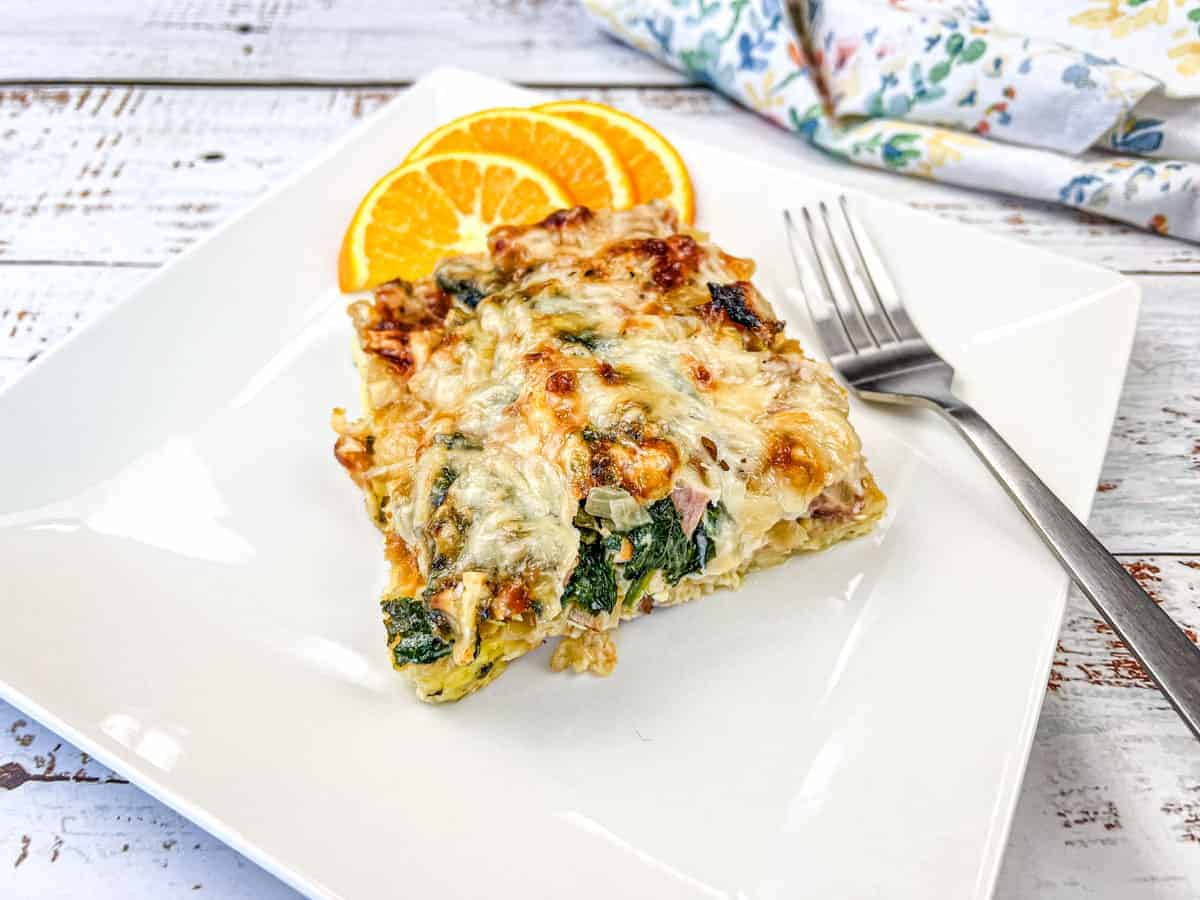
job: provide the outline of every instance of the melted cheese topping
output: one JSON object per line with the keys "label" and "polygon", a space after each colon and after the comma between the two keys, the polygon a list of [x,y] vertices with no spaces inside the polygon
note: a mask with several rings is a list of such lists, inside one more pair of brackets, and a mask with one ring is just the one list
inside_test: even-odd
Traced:
{"label": "melted cheese topping", "polygon": [[[366,492],[373,516],[398,545],[391,589],[418,595],[451,651],[433,661],[407,662],[425,699],[453,699],[493,679],[506,662],[552,635],[603,631],[621,620],[735,581],[750,566],[862,532],[881,515],[884,501],[862,462],[860,442],[848,421],[845,395],[825,365],[807,359],[748,280],[754,264],[727,255],[696,233],[678,234],[672,210],[658,202],[619,213],[564,210],[536,226],[495,229],[486,255],[445,260],[432,278],[415,285],[392,283],[350,309],[358,334],[366,417],[353,423],[337,415],[338,457]],[[670,496],[689,539],[704,509],[718,509],[722,521],[703,566],[672,585],[659,571],[641,586],[643,601],[598,614],[561,601],[582,552],[576,518],[590,490],[600,486],[630,494],[643,508]],[[621,598],[632,597],[631,586],[618,576]]]}

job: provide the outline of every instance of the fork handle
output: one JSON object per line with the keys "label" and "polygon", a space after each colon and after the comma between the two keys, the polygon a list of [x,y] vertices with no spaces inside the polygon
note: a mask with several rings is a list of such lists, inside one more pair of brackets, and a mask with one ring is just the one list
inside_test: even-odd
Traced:
{"label": "fork handle", "polygon": [[1158,686],[1196,737],[1200,738],[1200,651],[1176,624],[1140,587],[1136,581],[977,411],[951,396],[934,400],[935,407],[956,426],[1033,525],[1085,595]]}

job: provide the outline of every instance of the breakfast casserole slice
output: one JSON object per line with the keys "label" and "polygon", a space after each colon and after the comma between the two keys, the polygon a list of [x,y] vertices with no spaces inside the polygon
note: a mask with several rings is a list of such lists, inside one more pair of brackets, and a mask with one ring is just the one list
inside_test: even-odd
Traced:
{"label": "breakfast casserole slice", "polygon": [[847,416],[846,396],[826,365],[806,358],[749,280],[754,263],[727,255],[699,233],[679,231],[673,209],[657,202],[618,212],[563,209],[535,225],[491,231],[487,254],[446,259],[422,282],[389,282],[349,309],[356,331],[364,416],[352,421],[335,409],[336,456],[366,494],[369,513],[382,531],[392,574],[381,607],[393,664],[411,675],[422,700],[452,701],[487,684],[515,658],[560,635],[551,666],[607,674],[617,660],[610,634],[620,622],[740,581],[745,572],[867,532],[886,508]]}

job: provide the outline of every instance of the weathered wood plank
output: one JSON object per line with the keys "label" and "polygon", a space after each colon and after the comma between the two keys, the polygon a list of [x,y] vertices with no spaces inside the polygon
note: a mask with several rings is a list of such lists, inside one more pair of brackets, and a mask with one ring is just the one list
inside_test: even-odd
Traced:
{"label": "weathered wood plank", "polygon": [[[395,94],[393,89],[178,89],[118,87],[63,87],[0,89],[0,261],[52,260],[157,263],[184,249]],[[598,97],[674,129],[690,132],[782,165],[796,166],[915,205],[947,218],[1115,268],[1159,272],[1200,271],[1200,248],[1054,207],[959,190],[837,163],[821,156],[794,137],[706,90],[560,90],[552,94]]]}
{"label": "weathered wood plank", "polygon": [[53,265],[49,266],[6,266],[0,269],[4,290],[0,300],[0,386],[68,335],[129,294],[151,269]]}
{"label": "weathered wood plank", "polygon": [[1200,276],[1134,276],[1143,291],[1142,308],[1128,371],[1090,520],[1091,526],[1114,552],[1180,551],[1193,552],[1200,548]]}
{"label": "weathered wood plank", "polygon": [[[1024,900],[1039,897],[1127,900],[1131,898],[1192,898],[1200,896],[1200,756],[1194,739],[1112,633],[1077,592],[1070,600],[1001,878],[997,900]],[[1174,618],[1195,633],[1200,626],[1200,559],[1193,557],[1126,558],[1126,565]]]}
{"label": "weathered wood plank", "polygon": [[[1006,900],[1027,900],[1034,897],[1191,898],[1200,893],[1200,759],[1191,736],[1081,597],[1074,595],[1070,603],[997,896]],[[194,825],[130,785],[12,707],[0,702],[0,792],[8,802],[0,803],[0,895],[75,898],[80,883],[120,885],[120,896],[160,896],[194,890],[226,898],[292,898],[296,894]],[[1173,616],[1192,629],[1200,628],[1200,557],[1130,557],[1125,562]]]}
{"label": "weathered wood plank", "polygon": [[197,826],[118,777],[90,757],[7,704],[0,702],[0,896],[65,900],[86,896],[141,897],[188,896],[228,898],[232,900],[270,900],[299,897],[294,891]]}
{"label": "weathered wood plank", "polygon": [[437,3],[387,0],[334,0],[283,2],[276,0],[121,0],[83,5],[76,0],[43,0],[37,3],[8,3],[0,22],[0,79],[19,80],[354,83],[412,81],[438,65],[461,63],[483,72],[525,83],[674,84],[683,81],[677,73],[606,37],[592,24],[579,4],[570,0],[446,0]]}
{"label": "weathered wood plank", "polygon": [[[1200,548],[1200,352],[1200,291],[1194,286],[1200,279],[1187,276],[1135,276],[1144,289],[1143,311],[1128,374],[1091,519],[1092,527],[1114,550],[1128,552],[1193,552]],[[7,265],[0,269],[6,287],[0,302],[0,383],[22,370],[26,364],[83,323],[130,292],[148,269],[92,266],[49,266]]]}

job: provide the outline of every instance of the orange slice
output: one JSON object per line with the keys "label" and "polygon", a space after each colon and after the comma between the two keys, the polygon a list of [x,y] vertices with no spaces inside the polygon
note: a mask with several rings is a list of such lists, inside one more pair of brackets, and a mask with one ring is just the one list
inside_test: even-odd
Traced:
{"label": "orange slice", "polygon": [[594,208],[622,209],[632,205],[634,195],[631,182],[615,150],[595,132],[566,118],[522,108],[496,108],[461,117],[431,132],[409,153],[408,163],[434,153],[457,152],[492,152],[515,156],[543,169],[562,185],[575,203]]}
{"label": "orange slice", "polygon": [[498,224],[522,224],[537,221],[554,211],[572,205],[569,197],[549,174],[526,161],[498,154],[457,152],[433,155],[395,168],[376,183],[362,200],[345,234],[339,257],[339,285],[343,291],[364,290],[395,278],[413,280],[429,274],[440,259],[451,254],[485,250],[487,232]]}
{"label": "orange slice", "polygon": [[632,179],[636,202],[641,203],[654,199],[665,199],[674,206],[685,224],[692,224],[694,217],[694,197],[691,181],[684,163],[676,150],[664,137],[643,121],[605,105],[586,101],[559,101],[536,106],[537,110],[566,118],[596,132],[615,149]]}

